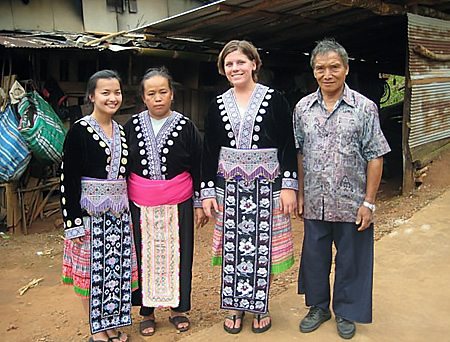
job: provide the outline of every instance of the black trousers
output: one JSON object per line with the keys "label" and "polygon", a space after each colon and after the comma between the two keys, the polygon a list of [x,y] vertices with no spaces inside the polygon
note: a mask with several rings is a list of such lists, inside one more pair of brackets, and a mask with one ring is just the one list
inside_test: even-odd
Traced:
{"label": "black trousers", "polygon": [[364,231],[358,232],[355,223],[331,222],[304,219],[304,239],[298,281],[298,294],[305,294],[306,306],[317,306],[324,309],[328,309],[330,305],[330,274],[332,262],[332,242],[336,246],[335,264],[335,272],[332,307],[335,315],[351,321],[362,323],[371,323],[372,319],[373,258],[374,252],[373,224]]}
{"label": "black trousers", "polygon": [[[193,199],[189,199],[179,204],[178,203],[179,223],[180,255],[180,300],[178,308],[171,308],[176,312],[185,312],[190,310],[191,306],[191,287],[194,240],[193,236],[194,232]],[[140,315],[145,316],[149,316],[154,312],[154,308],[142,306],[142,290],[141,248],[140,208],[130,202],[130,209],[132,217],[134,238],[138,263],[139,283],[139,288],[132,293],[132,306],[141,306],[140,311]]]}

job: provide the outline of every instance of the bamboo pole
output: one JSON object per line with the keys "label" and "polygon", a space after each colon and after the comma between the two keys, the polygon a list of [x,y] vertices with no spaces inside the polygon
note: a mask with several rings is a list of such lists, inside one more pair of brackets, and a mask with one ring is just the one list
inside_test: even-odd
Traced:
{"label": "bamboo pole", "polygon": [[112,33],[100,38],[96,39],[93,40],[86,43],[85,42],[85,46],[91,46],[100,43],[109,39],[117,37],[125,34],[129,32],[127,31],[120,31],[118,32]]}

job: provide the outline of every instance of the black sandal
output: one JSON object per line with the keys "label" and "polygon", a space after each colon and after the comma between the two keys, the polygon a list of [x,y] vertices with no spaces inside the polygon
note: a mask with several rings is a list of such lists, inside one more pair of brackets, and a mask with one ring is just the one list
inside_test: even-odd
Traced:
{"label": "black sandal", "polygon": [[[271,319],[269,323],[269,324],[261,328],[260,327],[256,328],[252,322],[252,331],[255,333],[262,333],[270,329],[271,327]],[[271,318],[269,312],[267,311],[266,313],[262,314],[254,314],[253,318],[257,320],[259,326],[261,320],[268,317]]]}
{"label": "black sandal", "polygon": [[[190,326],[190,322],[188,318],[186,316],[179,315],[179,316],[169,317],[170,324],[171,323],[172,323],[178,331],[183,332],[189,330]],[[179,324],[182,323],[188,323],[187,327],[179,328]]]}
{"label": "black sandal", "polygon": [[114,341],[123,342],[127,342],[129,341],[128,336],[126,340],[121,340],[120,337],[122,336],[122,332],[121,331],[117,331],[117,335],[108,337],[108,341],[106,342],[116,342]]}
{"label": "black sandal", "polygon": [[113,336],[111,336],[108,338],[108,342],[116,342],[114,341],[123,342],[127,342],[129,341],[128,336],[126,340],[121,340],[120,337],[122,336],[122,332],[121,331],[117,331],[117,335]]}
{"label": "black sandal", "polygon": [[[156,324],[154,319],[146,319],[148,320],[141,321],[139,324],[139,330],[141,335],[144,336],[153,336],[156,331]],[[143,332],[147,329],[150,329],[148,328],[153,328],[153,332]]]}
{"label": "black sandal", "polygon": [[[233,321],[233,328],[229,328],[224,321],[224,330],[227,332],[231,334],[235,334],[239,333],[242,329],[243,325],[243,320],[245,313],[245,311],[241,311],[241,313],[239,314],[233,314],[227,313],[225,318]],[[241,319],[241,323],[239,327],[238,328],[234,328],[234,326],[236,323],[237,319]]]}

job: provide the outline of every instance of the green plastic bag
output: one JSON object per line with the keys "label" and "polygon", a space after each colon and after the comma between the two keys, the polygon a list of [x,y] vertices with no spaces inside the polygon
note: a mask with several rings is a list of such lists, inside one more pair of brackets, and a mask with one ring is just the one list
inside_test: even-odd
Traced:
{"label": "green plastic bag", "polygon": [[18,111],[21,118],[18,127],[19,131],[27,143],[28,147],[35,157],[41,161],[47,163],[59,163],[61,160],[66,130],[62,122],[53,109],[35,90],[26,94],[21,100],[18,106]]}

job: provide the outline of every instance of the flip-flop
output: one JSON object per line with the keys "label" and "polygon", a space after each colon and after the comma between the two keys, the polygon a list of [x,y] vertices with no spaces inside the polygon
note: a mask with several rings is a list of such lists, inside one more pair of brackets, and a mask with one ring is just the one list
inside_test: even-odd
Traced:
{"label": "flip-flop", "polygon": [[[143,336],[153,336],[156,331],[156,324],[154,319],[149,319],[140,322],[139,327],[140,334]],[[145,332],[143,331],[149,328],[153,328],[153,332]]]}
{"label": "flip-flop", "polygon": [[116,340],[120,342],[127,342],[129,341],[128,336],[126,340],[121,340],[120,337],[122,336],[122,332],[120,331],[117,332],[119,333],[115,336],[111,336],[109,337],[107,342],[114,342]]}
{"label": "flip-flop", "polygon": [[94,340],[93,337],[90,337],[88,341],[89,342],[107,342],[110,340],[104,341],[106,340]]}
{"label": "flip-flop", "polygon": [[[242,329],[243,325],[243,320],[245,313],[245,311],[241,311],[241,313],[239,314],[231,314],[227,313],[225,318],[233,321],[233,328],[228,327],[225,323],[225,321],[223,326],[225,331],[231,334],[235,334],[239,333]],[[241,319],[241,323],[239,327],[238,328],[234,328],[235,322],[236,324],[237,319]]]}
{"label": "flip-flop", "polygon": [[[190,323],[189,319],[185,316],[178,316],[170,317],[169,315],[169,319],[170,323],[172,323],[178,331],[182,332],[187,331],[190,327]],[[188,323],[187,327],[179,328],[179,324],[182,323]]]}
{"label": "flip-flop", "polygon": [[[252,331],[255,333],[262,333],[270,329],[271,327],[271,319],[269,323],[269,324],[261,328],[256,328],[252,321]],[[270,318],[270,316],[269,312],[267,312],[263,314],[254,314],[253,318],[257,320],[259,326],[261,320],[268,317]]]}

